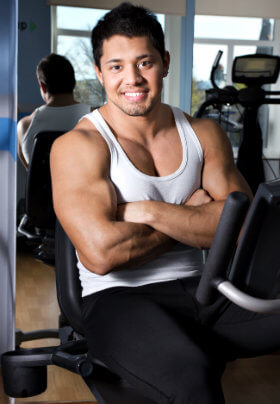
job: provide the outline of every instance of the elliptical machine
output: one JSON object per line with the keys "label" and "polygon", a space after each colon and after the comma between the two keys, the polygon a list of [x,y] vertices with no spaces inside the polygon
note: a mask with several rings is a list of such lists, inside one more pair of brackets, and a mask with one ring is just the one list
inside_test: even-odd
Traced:
{"label": "elliptical machine", "polygon": [[[266,91],[261,87],[266,84],[272,84],[276,82],[278,78],[280,67],[280,58],[274,55],[260,54],[256,54],[240,56],[235,58],[232,67],[232,82],[245,84],[247,86],[239,90],[232,86],[227,86],[222,89],[218,87],[215,81],[215,76],[223,52],[219,51],[212,67],[210,79],[214,89],[207,90],[207,99],[200,107],[196,114],[196,117],[202,117],[207,115],[207,109],[211,106],[218,110],[222,117],[222,107],[225,105],[236,105],[240,104],[244,109],[243,116],[243,128],[241,142],[239,146],[237,161],[237,166],[249,184],[254,194],[255,194],[259,184],[265,181],[263,162],[262,158],[263,152],[263,145],[262,132],[258,118],[258,111],[261,105],[266,104],[280,104],[280,98],[270,98],[273,96],[280,95],[280,91]],[[234,123],[228,122],[229,126]]]}

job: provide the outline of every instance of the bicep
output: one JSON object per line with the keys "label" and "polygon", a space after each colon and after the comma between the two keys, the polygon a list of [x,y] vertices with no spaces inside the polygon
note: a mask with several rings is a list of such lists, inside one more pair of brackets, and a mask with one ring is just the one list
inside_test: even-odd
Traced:
{"label": "bicep", "polygon": [[205,189],[214,200],[225,200],[229,193],[235,191],[240,191],[245,193],[251,198],[251,191],[247,183],[237,168],[234,162],[231,144],[224,131],[217,125],[213,124],[210,130],[209,137],[204,144],[204,166],[202,176],[202,181],[203,189]]}
{"label": "bicep", "polygon": [[104,231],[116,214],[116,196],[114,188],[110,180],[106,176],[106,171],[104,165],[101,161],[101,154],[85,142],[80,142],[75,146],[75,142],[69,146],[68,142],[63,139],[59,142],[55,142],[51,152],[51,169],[54,209],[59,220],[76,248],[80,250],[89,248],[94,238],[102,238],[101,227]]}

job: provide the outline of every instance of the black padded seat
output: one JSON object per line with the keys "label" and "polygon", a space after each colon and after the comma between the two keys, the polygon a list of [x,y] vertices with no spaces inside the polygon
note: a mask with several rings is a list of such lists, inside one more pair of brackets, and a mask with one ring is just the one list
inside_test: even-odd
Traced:
{"label": "black padded seat", "polygon": [[[55,139],[65,132],[60,131],[46,131],[38,133],[35,137],[27,175],[25,201],[25,214],[22,218],[18,228],[19,233],[25,236],[30,240],[37,241],[37,245],[35,257],[43,261],[48,264],[54,265],[54,258],[55,246],[54,237],[56,217],[53,208],[49,158],[51,147]],[[16,346],[19,346],[22,342],[27,341],[44,338],[59,338],[59,329],[47,329],[45,330],[38,330],[27,332],[23,332],[20,330],[16,330]],[[63,322],[62,317],[59,322]]]}
{"label": "black padded seat", "polygon": [[25,213],[20,222],[18,228],[18,232],[37,244],[39,244],[36,249],[36,258],[40,259],[45,262],[54,265],[54,230],[56,218],[53,208],[49,158],[51,147],[55,139],[65,132],[59,131],[45,131],[38,133],[35,137],[28,170],[27,174],[25,198]]}
{"label": "black padded seat", "polygon": [[55,139],[65,132],[59,131],[45,131],[43,132],[39,132],[35,137],[27,175],[25,202],[25,211],[31,224],[36,227],[43,230],[54,228],[56,219],[53,208],[49,158],[51,147]]}

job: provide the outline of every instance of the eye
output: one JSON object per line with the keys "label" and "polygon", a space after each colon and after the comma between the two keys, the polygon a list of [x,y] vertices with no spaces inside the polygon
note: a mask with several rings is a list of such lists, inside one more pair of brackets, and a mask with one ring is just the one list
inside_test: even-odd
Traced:
{"label": "eye", "polygon": [[113,71],[117,71],[121,70],[121,66],[119,65],[113,65],[113,67],[112,65],[110,69]]}
{"label": "eye", "polygon": [[145,60],[141,62],[140,62],[138,66],[139,69],[143,69],[151,67],[152,63],[153,62],[149,60]]}

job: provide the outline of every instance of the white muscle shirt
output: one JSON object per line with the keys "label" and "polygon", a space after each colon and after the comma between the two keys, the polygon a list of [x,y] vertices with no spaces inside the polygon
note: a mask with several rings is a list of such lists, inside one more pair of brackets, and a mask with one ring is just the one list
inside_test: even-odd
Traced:
{"label": "white muscle shirt", "polygon": [[72,105],[60,107],[52,107],[45,105],[43,105],[35,110],[31,123],[23,139],[22,146],[22,152],[25,159],[28,164],[30,160],[35,136],[42,131],[64,131],[66,132],[74,128],[82,116],[90,112],[90,106],[82,103],[78,103]]}
{"label": "white muscle shirt", "polygon": [[[110,174],[111,180],[115,187],[119,204],[127,202],[133,202],[143,200],[154,200],[177,204],[183,204],[201,185],[201,176],[203,160],[203,152],[199,141],[190,124],[180,109],[172,107],[178,132],[181,140],[183,155],[180,167],[173,173],[167,176],[158,177],[146,175],[135,167],[129,159],[98,110],[84,116],[91,121],[107,143],[111,155]],[[201,272],[202,260],[202,254],[200,250],[178,242],[173,248],[160,256],[143,265],[131,268],[114,271],[102,276],[87,270],[78,259],[78,264],[80,279],[84,296],[115,286],[138,286],[151,283],[167,281],[197,275]]]}

